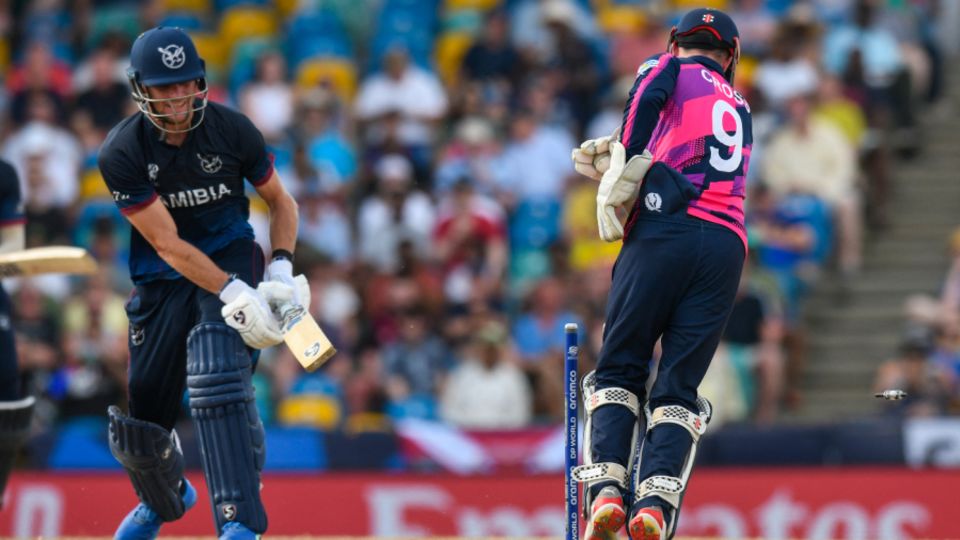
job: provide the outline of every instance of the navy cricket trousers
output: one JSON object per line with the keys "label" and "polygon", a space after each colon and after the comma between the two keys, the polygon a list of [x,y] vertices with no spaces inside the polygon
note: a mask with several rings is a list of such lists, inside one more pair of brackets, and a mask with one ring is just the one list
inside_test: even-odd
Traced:
{"label": "navy cricket trousers", "polygon": [[[745,256],[745,250],[740,237],[723,226],[687,216],[685,199],[680,189],[672,192],[661,183],[657,197],[645,201],[645,195],[657,186],[645,185],[631,217],[633,221],[614,267],[607,308],[603,342],[596,370],[597,388],[622,387],[632,392],[644,403],[654,345],[661,338],[662,353],[657,374],[649,395],[650,411],[662,405],[679,405],[696,412],[697,388],[704,377],[732,308]],[[592,418],[591,449],[594,462],[615,462],[629,468],[630,443],[636,418],[625,407],[605,406],[594,411]],[[645,441],[639,475],[640,480],[656,475],[679,476],[691,442],[690,435],[680,426],[666,424],[655,429]]]}
{"label": "navy cricket trousers", "polygon": [[[218,296],[197,286],[185,278],[170,280],[158,280],[137,285],[126,306],[129,323],[129,347],[128,394],[129,412],[132,417],[155,423],[169,430],[173,428],[180,411],[186,383],[186,363],[187,335],[200,322],[222,322],[221,309],[223,305]],[[249,238],[233,242],[210,257],[224,271],[235,274],[254,288],[262,279],[264,268],[264,254],[258,244]],[[254,355],[254,349],[247,349]]]}

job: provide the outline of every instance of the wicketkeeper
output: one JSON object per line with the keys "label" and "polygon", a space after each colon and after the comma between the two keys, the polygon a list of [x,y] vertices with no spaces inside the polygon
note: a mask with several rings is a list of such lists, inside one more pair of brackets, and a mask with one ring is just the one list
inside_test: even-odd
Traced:
{"label": "wicketkeeper", "polygon": [[[578,171],[600,181],[597,198],[597,217],[601,239],[624,242],[613,270],[602,346],[596,370],[584,379],[586,464],[576,469],[573,478],[586,483],[587,539],[612,539],[625,522],[632,540],[659,540],[672,537],[694,460],[696,446],[710,418],[710,404],[696,393],[711,360],[732,307],[746,253],[746,237],[743,219],[744,184],[752,143],[750,107],[732,87],[740,50],[739,32],[728,14],[712,9],[696,9],[686,14],[672,31],[667,51],[641,62],[618,135],[587,141],[572,153]],[[656,340],[663,344],[658,373],[648,397],[644,391]],[[628,214],[625,224],[617,213],[622,209]]]}

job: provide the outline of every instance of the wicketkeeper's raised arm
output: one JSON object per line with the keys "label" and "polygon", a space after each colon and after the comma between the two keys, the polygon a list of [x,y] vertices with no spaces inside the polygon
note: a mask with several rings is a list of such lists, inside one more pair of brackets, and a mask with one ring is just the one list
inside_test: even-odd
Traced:
{"label": "wicketkeeper's raised arm", "polygon": [[626,150],[626,159],[643,153],[660,118],[661,112],[668,98],[672,95],[675,88],[680,65],[674,56],[665,53],[650,57],[639,66],[637,75],[625,106],[620,139]]}

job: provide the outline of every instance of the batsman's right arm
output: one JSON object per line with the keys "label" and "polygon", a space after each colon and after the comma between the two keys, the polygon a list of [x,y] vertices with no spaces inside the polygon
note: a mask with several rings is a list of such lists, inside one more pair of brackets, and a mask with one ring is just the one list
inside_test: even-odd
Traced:
{"label": "batsman's right arm", "polygon": [[173,268],[192,282],[217,296],[230,275],[217,266],[208,256],[192,245],[179,237],[176,225],[169,212],[158,198],[151,203],[136,212],[125,214],[128,220],[154,248],[159,256]]}

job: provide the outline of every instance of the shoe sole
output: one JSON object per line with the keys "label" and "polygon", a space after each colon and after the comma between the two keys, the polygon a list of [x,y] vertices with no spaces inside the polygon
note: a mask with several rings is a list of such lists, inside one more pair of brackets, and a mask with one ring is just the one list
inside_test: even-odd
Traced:
{"label": "shoe sole", "polygon": [[630,524],[629,531],[630,538],[633,540],[662,540],[662,526],[654,517],[646,514],[641,514]]}
{"label": "shoe sole", "polygon": [[624,526],[626,519],[626,515],[622,506],[614,503],[608,503],[599,507],[594,514],[584,536],[584,540],[612,540],[617,538],[617,532]]}

